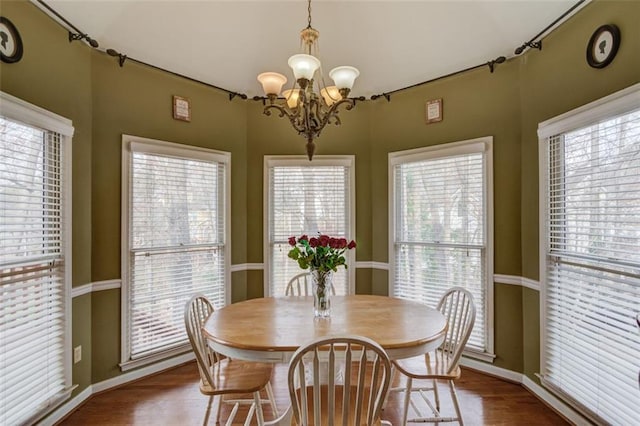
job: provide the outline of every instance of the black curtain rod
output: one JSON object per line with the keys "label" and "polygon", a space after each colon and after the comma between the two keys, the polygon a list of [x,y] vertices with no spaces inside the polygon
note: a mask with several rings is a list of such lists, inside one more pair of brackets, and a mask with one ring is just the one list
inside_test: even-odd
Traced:
{"label": "black curtain rod", "polygon": [[243,99],[247,99],[247,95],[240,93],[231,91],[212,84],[208,83],[171,71],[142,61],[131,57],[127,57],[127,60],[135,62],[152,68],[158,70],[165,72],[178,77],[183,78],[192,82],[198,83],[208,87],[222,91],[226,93],[230,96],[230,100],[237,96]]}
{"label": "black curtain rod", "polygon": [[75,26],[61,15],[58,13],[42,0],[38,0],[36,1],[40,4],[59,19],[65,23],[69,28],[73,29],[76,33],[80,34],[84,34]]}
{"label": "black curtain rod", "polygon": [[532,43],[538,38],[544,34],[550,29],[563,19],[578,7],[586,1],[587,0],[579,0],[579,1],[544,29],[541,31],[530,40],[526,43]]}

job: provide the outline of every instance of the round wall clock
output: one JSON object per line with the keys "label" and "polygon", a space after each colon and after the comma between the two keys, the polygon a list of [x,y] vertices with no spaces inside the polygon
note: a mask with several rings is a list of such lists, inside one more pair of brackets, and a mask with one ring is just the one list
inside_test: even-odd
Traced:
{"label": "round wall clock", "polygon": [[603,25],[596,30],[591,37],[587,45],[586,56],[587,61],[590,66],[596,68],[604,68],[613,60],[618,50],[620,43],[620,32],[617,26],[610,24],[606,25]]}
{"label": "round wall clock", "polygon": [[3,62],[12,63],[19,61],[22,57],[23,53],[23,47],[21,38],[17,30],[11,21],[4,17],[0,16],[0,58]]}

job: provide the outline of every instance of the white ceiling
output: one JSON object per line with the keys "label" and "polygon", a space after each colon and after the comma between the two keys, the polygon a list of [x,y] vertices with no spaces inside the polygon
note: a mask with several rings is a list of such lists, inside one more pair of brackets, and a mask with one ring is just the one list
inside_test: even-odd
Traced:
{"label": "white ceiling", "polygon": [[[578,0],[434,0],[412,1],[312,0],[312,24],[320,33],[320,58],[325,77],[335,65],[353,65],[362,72],[355,84],[352,96],[368,96],[396,90],[485,63],[500,56],[513,57],[515,48],[530,40],[575,4]],[[286,62],[290,55],[300,52],[299,31],[307,26],[307,2],[303,0],[276,1],[264,0],[253,1],[123,0],[43,0],[80,30],[99,42],[101,50],[114,49],[132,58],[231,91],[250,95],[262,95],[256,75],[265,71],[276,71],[288,76],[291,85],[292,76]]]}

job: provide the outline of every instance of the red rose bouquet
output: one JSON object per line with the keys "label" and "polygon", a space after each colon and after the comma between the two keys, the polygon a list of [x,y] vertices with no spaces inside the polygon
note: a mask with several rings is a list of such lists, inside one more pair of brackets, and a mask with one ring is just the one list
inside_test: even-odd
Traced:
{"label": "red rose bouquet", "polygon": [[310,238],[306,235],[297,238],[293,236],[289,238],[288,242],[293,248],[288,252],[288,257],[297,261],[300,268],[315,270],[321,272],[337,271],[338,266],[347,267],[346,263],[345,252],[356,247],[356,242],[352,240],[349,242],[344,238],[336,238],[325,235]]}

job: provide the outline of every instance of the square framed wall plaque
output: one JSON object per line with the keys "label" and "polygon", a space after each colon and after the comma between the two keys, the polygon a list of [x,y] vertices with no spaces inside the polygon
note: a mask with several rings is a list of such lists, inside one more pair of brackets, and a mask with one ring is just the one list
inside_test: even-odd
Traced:
{"label": "square framed wall plaque", "polygon": [[426,123],[428,124],[436,122],[439,122],[443,120],[443,100],[441,97],[440,99],[430,100],[426,102]]}
{"label": "square framed wall plaque", "polygon": [[190,103],[189,99],[182,97],[173,95],[173,119],[189,122],[191,121],[191,110]]}

